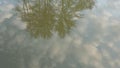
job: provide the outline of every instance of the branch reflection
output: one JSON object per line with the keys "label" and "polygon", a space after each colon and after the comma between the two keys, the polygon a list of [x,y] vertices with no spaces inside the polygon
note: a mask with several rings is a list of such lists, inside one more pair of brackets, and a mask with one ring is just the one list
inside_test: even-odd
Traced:
{"label": "branch reflection", "polygon": [[60,37],[64,37],[67,34],[71,32],[69,31],[73,28],[71,27],[75,27],[75,21],[72,19],[75,17],[79,17],[74,14],[78,11],[80,11],[86,9],[92,9],[92,8],[94,4],[94,0],[33,0],[35,1],[31,0],[25,0],[21,1],[23,2],[22,8],[21,6],[16,7],[17,11],[20,13],[22,20],[22,21],[26,22],[27,26],[27,31],[29,31],[31,35],[35,37],[36,39],[39,35],[40,36],[44,38],[50,38],[53,34],[54,33],[56,32]]}

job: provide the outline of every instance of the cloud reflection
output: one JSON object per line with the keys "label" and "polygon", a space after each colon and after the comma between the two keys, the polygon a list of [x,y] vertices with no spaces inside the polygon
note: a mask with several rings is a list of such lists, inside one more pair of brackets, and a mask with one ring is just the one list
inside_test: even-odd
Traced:
{"label": "cloud reflection", "polygon": [[[21,61],[21,67],[28,66],[28,68],[35,68],[40,67],[45,68],[68,68],[66,67],[73,68],[115,68],[119,68],[120,66],[120,54],[119,56],[120,50],[119,42],[120,40],[120,34],[119,30],[120,30],[119,18],[119,14],[118,12],[119,8],[113,11],[108,11],[113,8],[111,7],[106,3],[103,3],[108,5],[107,8],[99,5],[96,5],[100,7],[101,8],[95,8],[92,10],[91,11],[87,10],[87,15],[85,15],[85,18],[79,20],[78,19],[76,29],[75,27],[70,35],[67,35],[62,39],[56,36],[52,37],[51,38],[50,40],[40,39],[42,38],[35,39],[31,39],[26,32],[16,29],[18,28],[11,27],[7,27],[10,29],[6,29],[5,25],[1,24],[2,29],[0,29],[0,44],[9,46],[8,48],[11,46],[11,50],[10,51],[8,50],[9,53],[10,54],[14,54],[12,53],[16,52],[19,54],[23,53],[17,59],[19,58],[24,61]],[[109,0],[111,1],[105,0],[108,2],[112,2],[112,4],[117,3],[115,2],[117,1]],[[3,49],[5,48],[1,49],[0,48],[0,52],[5,50]],[[114,12],[117,12],[118,14],[117,16]],[[8,53],[4,52],[2,52],[7,54],[8,54]],[[116,2],[120,2],[119,0]],[[10,61],[13,61],[13,57],[12,60]],[[97,11],[100,10],[102,11]],[[6,43],[7,41],[7,45]]]}

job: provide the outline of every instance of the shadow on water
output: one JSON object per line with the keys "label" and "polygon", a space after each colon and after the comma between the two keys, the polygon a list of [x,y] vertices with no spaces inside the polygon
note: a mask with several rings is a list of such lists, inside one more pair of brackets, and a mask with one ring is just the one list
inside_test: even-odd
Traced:
{"label": "shadow on water", "polygon": [[94,5],[94,1],[92,0],[33,0],[35,1],[27,0],[22,0],[22,7],[21,5],[16,7],[16,9],[19,13],[21,17],[22,21],[26,22],[27,26],[27,31],[31,33],[30,34],[36,38],[36,37],[40,36],[44,38],[49,38],[54,34],[52,33],[57,33],[60,37],[64,37],[66,34],[70,33],[70,29],[71,31],[72,27],[75,27],[75,20],[72,19],[75,17],[80,17],[82,16],[77,16],[76,13],[77,11],[81,11],[85,9],[92,9],[93,5]]}

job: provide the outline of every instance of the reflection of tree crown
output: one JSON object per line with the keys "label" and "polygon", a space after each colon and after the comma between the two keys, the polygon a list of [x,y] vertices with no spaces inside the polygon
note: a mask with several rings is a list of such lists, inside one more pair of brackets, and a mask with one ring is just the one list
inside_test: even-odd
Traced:
{"label": "reflection of tree crown", "polygon": [[74,15],[76,11],[84,10],[85,9],[89,8],[91,9],[94,4],[94,1],[92,0],[37,0],[33,1],[29,0],[23,0],[23,4],[22,8],[18,7],[17,8],[21,13],[21,17],[23,21],[27,22],[27,29],[31,34],[32,35],[35,37],[36,37],[40,36],[44,38],[48,38],[52,36],[53,32],[57,32],[60,37],[64,37],[67,33],[69,33],[72,27],[76,25],[75,24],[73,20],[71,19],[76,15]]}

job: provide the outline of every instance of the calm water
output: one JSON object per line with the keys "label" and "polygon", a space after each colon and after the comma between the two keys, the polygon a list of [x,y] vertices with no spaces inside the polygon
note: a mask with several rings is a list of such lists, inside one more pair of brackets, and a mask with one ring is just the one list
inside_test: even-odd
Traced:
{"label": "calm water", "polygon": [[0,0],[0,68],[120,68],[120,30],[120,18],[120,7],[119,9],[120,4],[120,0]]}

